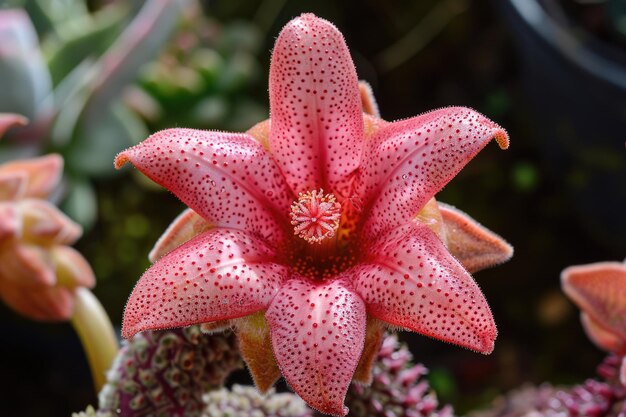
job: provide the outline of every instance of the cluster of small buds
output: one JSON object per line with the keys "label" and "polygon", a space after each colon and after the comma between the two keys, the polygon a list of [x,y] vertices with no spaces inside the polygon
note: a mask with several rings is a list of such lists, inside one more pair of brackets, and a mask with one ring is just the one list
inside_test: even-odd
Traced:
{"label": "cluster of small buds", "polygon": [[428,381],[423,378],[428,371],[423,365],[412,363],[412,354],[406,346],[399,343],[395,335],[385,337],[373,367],[373,377],[371,385],[367,386],[352,383],[346,398],[346,404],[350,410],[350,416],[364,417],[451,417],[455,414],[450,406],[440,407],[435,393],[431,391]]}
{"label": "cluster of small buds", "polygon": [[258,390],[250,386],[234,385],[231,390],[224,388],[208,393],[205,397],[207,407],[202,417],[313,417],[314,413],[297,395],[290,393],[277,393],[272,390],[264,395],[260,394]]}
{"label": "cluster of small buds", "polygon": [[527,387],[514,391],[506,396],[498,399],[494,403],[489,409],[471,414],[470,417],[626,417],[626,393],[619,379],[619,369],[621,365],[621,357],[614,355],[609,355],[596,370],[601,380],[588,379],[582,384],[569,388],[560,388],[545,384],[538,387]]}
{"label": "cluster of small buds", "polygon": [[235,369],[241,367],[241,360],[237,349],[234,335],[229,332],[210,335],[203,334],[197,325],[187,328],[159,331],[147,331],[136,335],[123,346],[107,376],[107,383],[100,393],[98,416],[103,417],[111,414],[130,417],[137,416],[148,416],[187,417],[200,416],[205,407],[203,395],[210,390],[221,387],[226,377]]}

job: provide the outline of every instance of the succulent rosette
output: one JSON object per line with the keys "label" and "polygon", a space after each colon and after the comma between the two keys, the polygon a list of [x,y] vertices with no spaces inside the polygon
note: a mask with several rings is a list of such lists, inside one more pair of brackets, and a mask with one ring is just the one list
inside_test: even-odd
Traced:
{"label": "succulent rosette", "polygon": [[95,278],[90,266],[80,253],[70,247],[81,235],[82,229],[46,199],[58,185],[62,175],[63,160],[59,155],[54,154],[26,160],[11,162],[0,165],[0,299],[16,311],[32,319],[47,321],[68,320],[72,315],[77,288],[94,286]]}
{"label": "succulent rosette", "polygon": [[122,331],[126,338],[145,330],[203,324],[206,330],[234,327],[240,350],[260,391],[267,391],[281,374],[305,403],[324,413],[340,416],[348,414],[343,402],[351,381],[370,382],[372,366],[386,326],[411,330],[484,353],[492,352],[497,330],[487,302],[467,270],[475,271],[510,258],[511,246],[460,211],[437,203],[433,197],[493,138],[504,149],[509,141],[504,129],[472,109],[451,106],[393,123],[380,119],[368,87],[360,83],[342,34],[329,22],[306,13],[287,24],[276,41],[270,68],[270,118],[242,134],[177,128],[158,132],[138,145],[120,153],[114,162],[118,168],[129,162],[154,181],[169,189],[190,207],[168,229],[151,254],[154,264],[140,279],[127,302]]}

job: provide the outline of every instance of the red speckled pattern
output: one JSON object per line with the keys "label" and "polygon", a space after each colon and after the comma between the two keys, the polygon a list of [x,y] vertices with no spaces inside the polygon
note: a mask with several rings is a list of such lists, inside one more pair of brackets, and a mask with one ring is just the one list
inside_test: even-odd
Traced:
{"label": "red speckled pattern", "polygon": [[281,371],[290,385],[307,404],[324,413],[343,416],[347,414],[348,409],[343,406],[345,396],[362,351],[365,337],[365,307],[363,302],[350,288],[348,283],[340,279],[333,281],[317,282],[296,278],[285,284],[275,298],[266,314],[266,318],[270,326],[272,345]]}
{"label": "red speckled pattern", "polygon": [[187,129],[170,129],[156,133],[141,143],[119,154],[116,160],[116,166],[120,166],[129,161],[146,175],[178,196],[182,201],[216,227],[231,227],[256,233],[271,242],[279,242],[283,240],[288,222],[284,214],[289,212],[293,197],[286,185],[278,167],[261,145],[249,135]]}
{"label": "red speckled pattern", "polygon": [[594,321],[605,329],[618,334],[622,339],[626,341],[626,264],[617,262],[600,262],[593,264],[569,267],[562,272],[561,282],[564,292],[577,304],[579,308],[590,316]]}
{"label": "red speckled pattern", "polygon": [[125,310],[122,335],[127,338],[142,330],[184,326],[199,323],[241,317],[266,308],[288,274],[288,268],[273,262],[277,254],[259,239],[239,230],[222,228],[209,231],[198,236],[163,257],[141,277],[130,297]]}
{"label": "red speckled pattern", "polygon": [[494,137],[503,148],[508,147],[508,136],[498,125],[471,109],[459,107],[450,107],[431,112],[409,119],[389,124],[377,131],[367,144],[359,182],[361,191],[371,207],[363,232],[365,236],[374,236],[403,224],[412,219],[427,202],[440,190]]}
{"label": "red speckled pattern", "polygon": [[337,193],[354,170],[358,168],[362,151],[363,125],[359,87],[356,72],[342,34],[330,23],[311,14],[304,14],[290,22],[283,30],[276,41],[270,69],[270,149],[279,163],[288,183],[294,192],[305,192],[320,188]]}
{"label": "red speckled pattern", "polygon": [[399,228],[367,248],[368,254],[364,263],[355,267],[353,271],[355,289],[365,300],[370,314],[389,323],[484,353],[491,353],[497,333],[491,312],[483,295],[471,276],[464,269],[448,252],[436,235],[426,225],[416,224]]}

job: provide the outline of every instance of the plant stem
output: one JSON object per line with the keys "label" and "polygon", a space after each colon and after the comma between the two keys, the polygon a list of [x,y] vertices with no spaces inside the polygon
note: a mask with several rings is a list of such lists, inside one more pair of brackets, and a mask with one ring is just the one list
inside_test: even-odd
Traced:
{"label": "plant stem", "polygon": [[106,382],[106,372],[112,364],[113,360],[117,354],[119,347],[113,326],[106,312],[96,297],[88,289],[81,287],[76,290],[76,303],[74,312],[71,322],[80,339],[86,354],[89,363],[96,392],[99,392]]}

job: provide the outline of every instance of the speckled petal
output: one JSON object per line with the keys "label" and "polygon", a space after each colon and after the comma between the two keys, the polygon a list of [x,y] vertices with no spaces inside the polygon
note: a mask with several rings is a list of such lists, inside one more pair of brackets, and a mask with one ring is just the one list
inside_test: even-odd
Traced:
{"label": "speckled petal", "polygon": [[482,115],[468,108],[456,107],[449,107],[430,112],[413,118],[392,123],[380,128],[367,143],[362,166],[361,176],[357,182],[360,194],[365,197],[365,208],[371,208],[363,230],[365,237],[378,236],[383,231],[392,229],[407,222],[415,216],[427,202],[451,180],[491,139],[495,139],[503,150],[508,147],[508,136],[502,128]]}
{"label": "speckled petal", "polygon": [[186,209],[172,222],[158,240],[149,254],[149,260],[153,263],[177,247],[198,235],[208,230],[212,227],[206,220],[191,209]]}
{"label": "speckled petal", "polygon": [[62,177],[63,169],[63,158],[57,154],[51,154],[44,156],[25,160],[8,162],[4,164],[0,165],[0,175],[11,173],[25,173],[27,180],[26,187],[23,193],[22,197],[45,198],[57,187]]}
{"label": "speckled petal", "polygon": [[439,208],[444,222],[446,239],[448,249],[457,260],[471,273],[500,264],[509,260],[513,254],[513,247],[499,236],[481,225],[465,213],[449,205],[439,203]]}
{"label": "speckled petal", "polygon": [[256,233],[274,244],[282,242],[286,235],[286,217],[293,197],[279,169],[271,157],[259,143],[248,135],[186,129],[170,129],[156,133],[141,143],[119,154],[115,163],[118,168],[129,161],[150,178],[171,191],[209,223],[217,227],[230,227]]}
{"label": "speckled petal", "polygon": [[308,405],[324,413],[339,416],[347,415],[348,409],[343,405],[345,396],[362,352],[365,336],[366,315],[363,301],[353,292],[348,283],[341,279],[323,282],[315,282],[302,278],[296,278],[285,282],[265,315],[270,327],[273,350],[283,375],[294,390]]}
{"label": "speckled petal", "polygon": [[266,308],[269,304],[287,273],[287,268],[276,262],[276,253],[261,240],[245,232],[234,229],[213,229],[187,242],[163,257],[144,273],[131,294],[124,313],[122,335],[127,338],[140,331],[184,326],[212,321],[242,317]]}
{"label": "speckled petal", "polygon": [[592,318],[605,329],[619,334],[622,339],[626,340],[626,264],[617,262],[600,262],[592,264],[566,268],[561,275],[561,285],[563,290],[578,307]]}
{"label": "speckled petal", "polygon": [[270,148],[293,191],[297,193],[322,188],[339,196],[346,180],[359,165],[362,150],[363,126],[359,86],[355,68],[342,35],[333,24],[310,14],[304,14],[287,24],[280,34],[275,45],[270,68],[270,110],[271,115]]}
{"label": "speckled petal", "polygon": [[482,293],[470,275],[449,253],[438,238],[426,225],[415,224],[396,229],[387,236],[368,246],[364,263],[355,267],[351,272],[356,290],[365,300],[369,314],[393,325],[403,327],[434,338],[453,343],[487,354],[492,351],[497,332],[490,309]]}
{"label": "speckled petal", "polygon": [[619,335],[605,328],[598,322],[586,313],[581,312],[580,316],[581,318],[581,322],[586,333],[590,340],[597,346],[602,349],[610,352],[614,352],[622,354],[626,353],[626,341]]}

